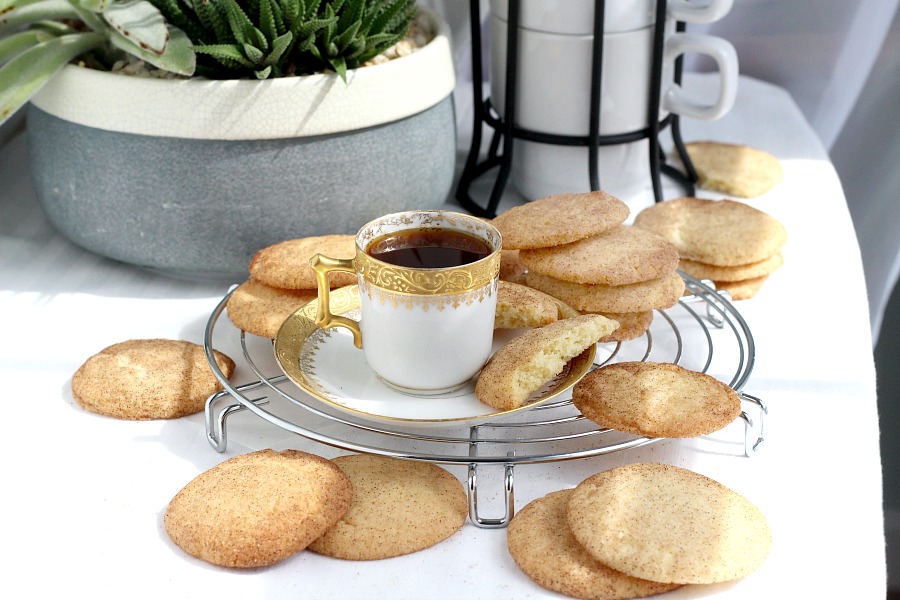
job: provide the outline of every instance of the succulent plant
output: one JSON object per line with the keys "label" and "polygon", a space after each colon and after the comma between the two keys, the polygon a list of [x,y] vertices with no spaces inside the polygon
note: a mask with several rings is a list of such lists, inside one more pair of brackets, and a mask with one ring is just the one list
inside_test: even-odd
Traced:
{"label": "succulent plant", "polygon": [[416,12],[415,0],[150,0],[173,24],[185,31],[193,42],[198,56],[198,74],[213,78],[256,77],[260,79],[333,70],[346,80],[346,70],[359,66],[400,40],[407,32]]}
{"label": "succulent plant", "polygon": [[345,78],[346,70],[360,66],[403,38],[416,14],[415,0],[336,0],[327,4],[325,9],[326,17],[333,13],[339,16],[337,23],[326,27],[316,38],[309,51],[317,60],[310,68],[317,70],[326,65]]}
{"label": "succulent plant", "polygon": [[415,0],[0,0],[0,125],[73,59],[90,55],[105,56],[107,67],[124,52],[163,70],[182,75],[201,75],[217,79],[249,77],[266,78],[333,70],[346,81],[347,70],[360,66],[403,38],[416,14]]}
{"label": "succulent plant", "polygon": [[0,111],[0,124],[31,97],[64,66],[75,58],[92,51],[130,54],[167,71],[187,75],[194,74],[195,58],[191,42],[183,32],[168,24],[160,12],[148,0],[0,0]]}

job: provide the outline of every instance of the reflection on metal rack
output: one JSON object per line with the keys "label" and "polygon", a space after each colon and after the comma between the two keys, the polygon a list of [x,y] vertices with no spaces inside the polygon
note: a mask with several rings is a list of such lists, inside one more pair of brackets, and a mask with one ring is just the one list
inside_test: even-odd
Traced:
{"label": "reflection on metal rack", "polygon": [[[206,324],[205,347],[210,366],[225,389],[207,399],[205,415],[208,441],[216,451],[223,452],[227,445],[226,419],[237,412],[249,411],[272,424],[316,442],[349,451],[446,464],[468,465],[469,517],[479,527],[506,527],[513,513],[514,465],[578,459],[631,449],[658,441],[600,427],[583,417],[571,402],[571,393],[501,421],[447,430],[389,427],[379,423],[365,422],[314,404],[285,374],[265,374],[259,363],[272,358],[252,349],[244,332],[240,333],[244,360],[259,380],[234,386],[219,369],[211,353],[217,324],[230,294],[219,303]],[[747,324],[728,299],[727,295],[683,273],[688,293],[672,308],[658,312],[644,338],[623,343],[599,344],[595,366],[628,360],[671,362],[716,376],[741,394],[742,401],[756,416],[755,420],[746,409],[741,414],[744,424],[743,454],[752,455],[763,443],[764,418],[768,411],[762,400],[741,391],[754,367],[755,346]],[[504,466],[505,513],[499,518],[483,518],[479,513],[477,498],[478,467],[489,465]],[[232,326],[222,326],[219,334],[238,335]]]}
{"label": "reflection on metal rack", "polygon": [[[657,0],[653,39],[652,62],[648,84],[648,127],[627,133],[611,135],[600,135],[600,113],[603,52],[605,0],[596,0],[594,14],[590,95],[589,136],[563,135],[526,129],[515,124],[519,51],[518,31],[520,0],[509,0],[506,75],[504,94],[505,115],[501,119],[490,99],[483,99],[481,86],[473,85],[473,140],[456,192],[456,200],[472,214],[493,218],[511,173],[515,139],[555,145],[588,147],[587,168],[591,190],[602,190],[597,157],[598,147],[622,144],[647,139],[649,150],[650,178],[656,202],[662,202],[663,196],[660,175],[665,174],[683,187],[685,195],[692,196],[698,177],[682,141],[679,116],[673,113],[659,120],[667,0]],[[470,0],[470,17],[473,81],[484,82],[480,0]],[[471,196],[470,189],[475,181],[494,168],[498,169],[490,195],[483,206]],[[667,162],[659,141],[659,134],[669,126],[677,155],[684,166],[684,172]],[[482,145],[482,130],[485,125],[493,130],[487,156],[479,162]],[[673,82],[681,84],[683,61],[680,57],[675,60]],[[676,32],[685,32],[685,23],[676,22]]]}

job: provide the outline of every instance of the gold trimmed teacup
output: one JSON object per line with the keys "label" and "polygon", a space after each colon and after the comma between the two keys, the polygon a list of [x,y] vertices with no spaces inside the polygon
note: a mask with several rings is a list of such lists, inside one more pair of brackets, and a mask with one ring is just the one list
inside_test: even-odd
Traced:
{"label": "gold trimmed teacup", "polygon": [[[316,323],[321,328],[344,327],[352,331],[356,347],[363,349],[369,366],[382,381],[396,390],[415,395],[437,395],[460,388],[478,373],[490,356],[493,334],[500,260],[501,236],[495,227],[485,220],[452,211],[424,210],[390,214],[374,220],[362,227],[356,235],[356,253],[353,259],[335,259],[318,254],[309,261],[317,276],[318,296]],[[331,270],[356,273],[360,294],[360,321],[330,313],[328,274]]]}

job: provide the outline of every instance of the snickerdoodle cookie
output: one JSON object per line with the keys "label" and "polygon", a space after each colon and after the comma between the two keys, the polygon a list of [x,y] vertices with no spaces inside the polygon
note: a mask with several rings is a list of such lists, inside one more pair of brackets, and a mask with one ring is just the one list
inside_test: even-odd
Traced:
{"label": "snickerdoodle cookie", "polygon": [[747,145],[733,144],[711,141],[698,141],[685,144],[685,148],[697,173],[700,187],[743,198],[752,198],[764,194],[783,179],[783,169],[777,158],[767,152]]}
{"label": "snickerdoodle cookie", "polygon": [[349,479],[337,465],[322,457],[295,450],[262,450],[229,459],[197,476],[176,494],[167,508],[164,519],[165,528],[172,541],[190,555],[220,566],[247,568],[271,565],[303,549],[333,526],[348,509],[353,497],[353,488]]}
{"label": "snickerdoodle cookie", "polygon": [[636,312],[612,312],[602,313],[602,315],[619,323],[619,327],[610,334],[600,339],[600,343],[611,342],[621,342],[637,338],[644,334],[651,326],[654,316],[654,310],[647,310]]}
{"label": "snickerdoodle cookie", "polygon": [[601,191],[587,193],[554,195],[511,208],[491,220],[502,235],[504,250],[512,250],[562,245],[587,237],[599,234],[625,221],[629,213],[627,205],[617,198]]}
{"label": "snickerdoodle cookie", "polygon": [[714,281],[716,288],[727,291],[733,301],[752,299],[762,288],[770,276],[762,276],[760,277],[739,281]]}
{"label": "snickerdoodle cookie", "polygon": [[762,211],[741,202],[724,199],[718,200],[709,200],[690,197],[682,197],[658,203],[644,209],[635,216],[634,226],[654,232],[673,243],[681,258],[718,266],[734,266],[745,265],[765,260],[780,252],[787,239],[786,229],[777,219]]}
{"label": "snickerdoodle cookie", "polygon": [[508,342],[495,353],[478,376],[475,391],[478,400],[498,410],[511,410],[523,406],[530,395],[561,372],[569,360],[577,356],[596,343],[602,337],[609,334],[618,326],[616,322],[599,315],[583,315],[560,320],[545,326],[528,330]]}
{"label": "snickerdoodle cookie", "polygon": [[[346,259],[353,258],[356,252],[355,236],[347,234],[331,234],[286,240],[261,249],[253,257],[249,265],[249,272],[252,278],[271,287],[287,289],[317,289],[316,275],[309,263],[310,259],[318,253],[332,258]],[[329,275],[329,281],[332,288],[342,287],[357,282],[354,274],[343,272],[335,272]]]}
{"label": "snickerdoodle cookie", "polygon": [[525,279],[528,285],[560,299],[579,311],[594,313],[629,313],[668,308],[674,305],[683,294],[685,283],[677,272],[671,271],[661,277],[628,285],[611,286],[607,285],[578,284],[535,273],[529,273]]}
{"label": "snickerdoodle cookie", "polygon": [[679,584],[661,583],[635,578],[615,570],[596,560],[581,546],[572,533],[567,522],[566,509],[574,490],[568,489],[550,493],[529,503],[514,516],[507,530],[507,542],[510,555],[522,571],[537,584],[552,591],[572,597],[595,600],[622,600],[659,594],[677,588]]}
{"label": "snickerdoodle cookie", "polygon": [[688,259],[681,259],[679,266],[681,270],[698,279],[705,279],[722,282],[727,281],[734,282],[757,278],[769,275],[783,265],[784,259],[779,252],[769,257],[759,261],[743,265],[727,266],[718,266]]}
{"label": "snickerdoodle cookie", "polygon": [[632,576],[659,582],[707,584],[734,580],[746,576],[760,566],[768,556],[772,540],[769,524],[760,509],[744,497],[714,480],[685,468],[653,463],[637,463],[611,469],[589,477],[575,488],[567,508],[567,521],[574,536],[592,557],[612,568]]}
{"label": "snickerdoodle cookie", "polygon": [[[86,410],[116,418],[134,420],[167,419],[176,418],[202,411],[209,396],[221,390],[222,386],[210,368],[203,346],[182,340],[158,339],[137,339],[113,344],[88,359],[72,376],[71,387],[75,401]],[[215,362],[226,378],[233,374],[235,363],[231,358],[220,352],[214,350]]]}
{"label": "snickerdoodle cookie", "polygon": [[518,282],[526,272],[527,268],[521,260],[518,250],[504,249],[501,250],[499,279],[504,280]]}
{"label": "snickerdoodle cookie", "polygon": [[674,245],[655,232],[624,225],[619,225],[607,231],[563,246],[540,248],[520,251],[520,258],[527,266],[529,273],[537,273],[570,282],[617,286],[631,284],[661,277],[677,268],[679,255]]}
{"label": "snickerdoodle cookie", "polygon": [[558,301],[543,292],[527,286],[501,280],[498,286],[497,306],[495,313],[495,329],[510,329],[536,327],[546,325],[559,319]]}
{"label": "snickerdoodle cookie", "polygon": [[586,375],[573,388],[573,403],[584,416],[599,425],[640,436],[682,438],[698,436],[718,431],[736,419],[741,413],[740,396],[729,386],[709,375],[669,363],[641,362],[623,362],[606,365]]}
{"label": "snickerdoodle cookie", "polygon": [[424,549],[448,538],[461,528],[469,513],[466,493],[459,480],[443,468],[430,463],[371,455],[348,455],[333,459],[353,484],[354,497],[347,512],[323,535],[310,544],[309,549],[317,553],[338,558],[354,560],[378,560],[407,554]]}
{"label": "snickerdoodle cookie", "polygon": [[250,278],[233,291],[226,304],[228,317],[237,328],[257,336],[274,339],[284,321],[299,308],[317,298],[317,290],[298,290],[274,288]]}

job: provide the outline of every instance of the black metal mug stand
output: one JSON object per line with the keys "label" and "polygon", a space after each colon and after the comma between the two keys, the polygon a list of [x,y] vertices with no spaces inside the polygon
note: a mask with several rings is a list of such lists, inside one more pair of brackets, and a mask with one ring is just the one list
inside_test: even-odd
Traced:
{"label": "black metal mug stand", "polygon": [[[600,110],[605,0],[596,0],[593,37],[590,118],[588,136],[555,135],[514,126],[517,88],[518,32],[520,0],[509,0],[504,116],[502,120],[492,109],[490,98],[485,99],[479,82],[483,82],[480,10],[480,0],[470,0],[470,25],[472,36],[473,104],[474,113],[472,142],[457,189],[456,198],[460,205],[475,215],[493,218],[510,175],[515,139],[554,145],[587,146],[590,187],[593,191],[601,189],[597,161],[599,147],[634,142],[645,138],[649,140],[650,173],[655,201],[663,201],[660,173],[673,179],[684,188],[686,195],[693,196],[697,176],[682,141],[679,116],[671,113],[660,121],[659,114],[667,6],[667,0],[657,0],[648,106],[648,127],[636,131],[613,135],[600,135]],[[471,197],[470,189],[475,180],[494,168],[500,168],[486,205],[482,206]],[[674,145],[686,172],[682,172],[667,162],[659,143],[659,135],[667,127],[671,128]],[[494,129],[486,158],[479,163],[484,124]],[[681,84],[683,60],[680,56],[675,62],[673,77],[676,84]],[[676,31],[684,31],[685,23],[676,22]]]}

